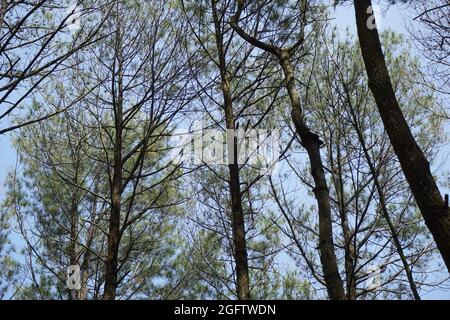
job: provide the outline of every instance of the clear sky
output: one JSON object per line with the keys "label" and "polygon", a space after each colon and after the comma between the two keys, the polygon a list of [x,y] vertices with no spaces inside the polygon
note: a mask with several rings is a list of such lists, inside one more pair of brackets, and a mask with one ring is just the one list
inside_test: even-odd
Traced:
{"label": "clear sky", "polygon": [[[404,34],[406,38],[410,38],[405,27],[412,17],[412,13],[408,12],[404,5],[399,7],[392,7],[386,12],[382,12],[380,27],[381,30],[391,29],[399,33]],[[16,154],[10,143],[10,135],[0,135],[0,202],[4,196],[4,182],[8,170],[14,166],[16,159]],[[334,23],[338,26],[340,33],[345,34],[347,27],[350,33],[356,34],[355,20],[353,8],[350,6],[345,8],[339,6],[334,15],[335,19]],[[450,299],[450,293],[444,291],[436,290],[428,294],[421,293],[424,299]],[[449,148],[447,147],[443,149],[441,157],[445,158],[449,153]]]}

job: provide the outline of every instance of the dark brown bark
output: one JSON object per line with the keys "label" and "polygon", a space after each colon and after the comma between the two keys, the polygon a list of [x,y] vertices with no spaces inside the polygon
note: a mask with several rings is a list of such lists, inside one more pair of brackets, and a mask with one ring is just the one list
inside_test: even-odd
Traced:
{"label": "dark brown bark", "polygon": [[117,279],[118,256],[120,229],[121,195],[122,183],[122,156],[121,152],[122,148],[122,135],[120,130],[116,130],[113,174],[111,196],[111,201],[110,216],[108,236],[107,254],[106,263],[105,276],[104,299],[107,300],[114,300],[116,295]]}
{"label": "dark brown bark", "polygon": [[[248,259],[244,215],[242,205],[242,198],[240,186],[239,166],[237,160],[237,139],[233,136],[228,138],[228,151],[229,187],[231,198],[232,226],[233,234],[234,255],[236,274],[236,284],[237,296],[239,300],[246,300],[250,299]],[[225,54],[223,40],[223,32],[221,29],[216,5],[216,1],[212,0],[211,2],[215,27],[215,34],[217,50],[219,58],[219,65],[221,77],[221,87],[224,103],[224,107],[227,129],[234,132],[235,128],[234,120],[232,99],[230,89],[230,82],[227,74]]]}
{"label": "dark brown bark", "polygon": [[386,131],[418,206],[449,271],[450,269],[450,211],[445,205],[442,197],[430,169],[430,165],[411,132],[396,98],[384,57],[377,29],[371,29],[367,28],[367,22],[371,15],[367,11],[372,4],[370,0],[355,0],[354,3],[359,41],[369,81],[369,86],[373,94]]}
{"label": "dark brown bark", "polygon": [[241,300],[246,300],[250,299],[248,262],[246,238],[245,233],[245,228],[244,215],[242,207],[242,203],[240,185],[239,170],[237,164],[229,164],[230,179],[229,186],[231,195],[232,209],[233,238],[234,246],[234,255],[236,266],[237,289],[238,299]]}
{"label": "dark brown bark", "polygon": [[[98,198],[94,197],[92,202],[91,209],[91,223],[89,228],[87,240],[85,245],[83,259],[80,267],[81,275],[81,288],[78,292],[78,300],[86,300],[88,295],[89,267],[91,263],[92,251],[92,245],[96,234],[98,222],[97,214],[97,210]],[[96,195],[99,191],[99,187],[100,183],[98,174],[95,178],[94,191]]]}
{"label": "dark brown bark", "polygon": [[[77,191],[76,187],[73,187],[72,195],[71,200],[71,217],[70,240],[70,245],[69,249],[70,261],[70,265],[76,265],[78,262],[77,244],[78,238],[78,221],[79,217],[78,212],[78,198]],[[69,292],[69,300],[76,299],[76,294],[71,289]],[[75,185],[77,182],[75,177],[75,179]]]}
{"label": "dark brown bark", "polygon": [[121,39],[121,35],[120,28],[118,28],[115,48],[117,63],[117,74],[113,73],[112,86],[114,117],[114,124],[115,130],[114,143],[113,174],[111,186],[111,201],[107,248],[107,254],[105,270],[104,300],[114,300],[116,296],[118,274],[118,256],[120,237],[120,220],[122,200],[123,174],[123,117],[123,60],[120,47]]}
{"label": "dark brown bark", "polygon": [[107,300],[114,300],[116,295],[117,281],[118,253],[119,246],[120,228],[121,199],[122,179],[122,133],[120,129],[116,128],[114,153],[113,177],[112,182],[111,199],[110,218],[109,225],[105,276],[104,299]]}

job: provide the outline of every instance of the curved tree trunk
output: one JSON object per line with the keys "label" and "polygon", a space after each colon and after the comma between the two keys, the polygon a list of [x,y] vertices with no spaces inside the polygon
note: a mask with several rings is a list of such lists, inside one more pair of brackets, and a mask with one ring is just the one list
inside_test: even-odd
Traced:
{"label": "curved tree trunk", "polygon": [[311,132],[305,121],[302,111],[300,96],[294,82],[293,70],[290,58],[290,54],[288,50],[281,50],[280,55],[280,60],[285,76],[286,86],[290,99],[292,107],[292,119],[303,146],[307,151],[309,158],[312,176],[315,184],[314,193],[318,204],[319,220],[319,241],[320,257],[325,281],[330,299],[337,300],[345,300],[345,293],[341,277],[339,273],[334,247],[331,214],[329,191],[326,180],[320,153],[320,148],[323,143],[315,133]]}
{"label": "curved tree trunk", "polygon": [[[304,39],[304,33],[300,36],[296,43],[289,48],[280,48],[270,43],[266,43],[253,37],[240,28],[238,22],[245,4],[245,0],[239,0],[237,3],[237,9],[235,14],[231,19],[230,23],[233,29],[245,40],[251,44],[265,51],[274,55],[279,61],[284,73],[285,79],[285,85],[289,95],[291,103],[291,116],[302,144],[308,154],[310,163],[311,171],[315,186],[314,191],[318,206],[319,216],[319,248],[324,280],[326,285],[329,298],[335,300],[345,300],[345,290],[339,272],[333,240],[333,235],[329,191],[326,180],[320,153],[320,148],[323,143],[316,134],[310,130],[304,118],[301,104],[300,95],[296,87],[295,82],[293,68],[291,61],[291,53],[303,43]],[[303,17],[306,18],[307,2],[304,2],[305,7]]]}
{"label": "curved tree trunk", "polygon": [[376,28],[368,28],[368,22],[371,17],[371,0],[355,0],[354,3],[359,41],[369,81],[369,86],[373,94],[385,128],[409,185],[427,226],[432,234],[439,250],[448,269],[450,270],[450,210],[444,202],[430,169],[430,165],[421,149],[414,138],[397,101],[383,54],[378,32]]}

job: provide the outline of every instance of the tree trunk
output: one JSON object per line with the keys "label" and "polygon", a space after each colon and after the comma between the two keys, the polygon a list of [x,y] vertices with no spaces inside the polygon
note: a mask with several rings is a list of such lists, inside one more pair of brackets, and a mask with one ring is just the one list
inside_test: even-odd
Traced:
{"label": "tree trunk", "polygon": [[369,29],[367,23],[372,14],[366,12],[372,4],[370,0],[355,0],[354,3],[359,41],[369,81],[369,86],[373,94],[385,128],[409,185],[427,226],[432,234],[439,250],[449,271],[450,269],[450,210],[446,207],[430,169],[430,165],[421,149],[413,136],[397,101],[383,54],[378,32],[376,28]]}
{"label": "tree trunk", "polygon": [[[70,240],[70,245],[69,249],[70,259],[70,265],[76,265],[78,262],[77,244],[78,238],[78,203],[77,188],[73,187],[71,199],[71,217]],[[77,296],[73,290],[69,290],[69,300],[74,300]],[[77,180],[75,177],[75,186],[77,182]]]}
{"label": "tree trunk", "polygon": [[379,196],[379,202],[380,208],[391,232],[392,238],[398,254],[402,262],[410,287],[413,296],[415,300],[421,300],[410,266],[406,257],[395,227],[390,218],[382,186],[379,181],[379,173],[376,169],[368,150],[364,136],[362,131],[358,124],[357,118],[352,106],[349,94],[347,92],[347,99],[349,104],[354,128],[357,134],[359,142],[361,146],[371,174],[373,178],[376,189]]}
{"label": "tree trunk", "polygon": [[238,300],[246,300],[250,299],[248,262],[246,238],[245,235],[245,229],[244,216],[242,208],[239,173],[238,164],[229,164],[230,177],[229,186],[231,195],[232,209],[233,238],[234,246],[234,252],[236,267],[237,288]]}
{"label": "tree trunk", "polygon": [[235,265],[236,271],[236,284],[237,296],[239,300],[246,300],[250,299],[248,259],[244,215],[242,205],[242,199],[240,187],[240,182],[239,169],[237,161],[237,140],[234,134],[235,127],[234,122],[232,99],[230,91],[230,82],[227,73],[225,55],[222,32],[217,11],[216,1],[212,0],[211,2],[215,27],[216,44],[219,58],[219,64],[222,86],[221,86],[224,103],[224,107],[227,129],[233,131],[233,136],[227,138],[229,177],[229,187],[231,198],[232,224],[234,252]]}
{"label": "tree trunk", "polygon": [[315,185],[314,192],[318,205],[319,219],[319,242],[320,258],[322,266],[324,278],[330,300],[341,300],[345,299],[345,293],[341,277],[339,273],[333,240],[333,237],[329,191],[326,180],[320,153],[320,148],[323,143],[316,134],[312,133],[307,125],[303,116],[301,106],[300,95],[294,83],[293,69],[291,64],[289,51],[283,49],[280,53],[280,60],[285,76],[286,85],[292,106],[292,119],[303,146],[306,150],[308,154],[310,162],[311,172]]}
{"label": "tree trunk", "polygon": [[[238,163],[237,146],[237,138],[233,136],[229,139],[227,144],[229,149],[228,165],[229,169],[229,188],[231,197],[232,223],[234,251],[234,255],[236,267],[237,295],[239,300],[246,300],[250,299],[249,279],[248,260],[244,215],[242,205],[242,199],[240,185],[240,179]],[[225,75],[222,85],[227,126],[227,129],[234,133],[234,122],[231,98],[229,87],[229,81]]]}
{"label": "tree trunk", "polygon": [[0,32],[3,27],[4,21],[4,14],[6,10],[7,5],[7,1],[5,0],[0,0]]}
{"label": "tree trunk", "polygon": [[121,130],[116,130],[115,146],[114,155],[114,169],[112,182],[110,215],[108,239],[105,276],[104,299],[107,300],[114,300],[116,295],[117,279],[118,255],[120,231],[121,196],[122,182],[122,158],[121,154],[122,146],[122,135]]}
{"label": "tree trunk", "polygon": [[[91,250],[95,235],[97,222],[96,220],[97,212],[97,204],[98,198],[94,196],[91,209],[91,223],[89,228],[88,235],[85,247],[85,251],[83,256],[83,260],[80,267],[81,275],[81,288],[78,292],[78,300],[86,300],[88,296],[89,267],[92,254]],[[97,175],[95,178],[94,192],[96,195],[99,191],[99,178]]]}
{"label": "tree trunk", "polygon": [[[123,94],[124,90],[123,85],[123,77],[124,75],[122,37],[121,21],[119,21],[119,13],[116,11],[117,27],[115,42],[115,60],[112,71],[112,76],[111,91],[113,103],[115,136],[114,134],[114,151],[112,168],[113,174],[110,189],[111,204],[107,244],[107,253],[105,271],[105,283],[103,296],[104,300],[114,300],[116,295],[118,272],[118,257],[120,237],[120,222],[122,199],[123,175],[123,132],[124,128],[123,117],[123,105],[124,101]],[[117,62],[117,72],[114,70]]]}
{"label": "tree trunk", "polygon": [[121,131],[116,129],[113,176],[112,182],[111,199],[110,216],[108,238],[107,253],[105,277],[104,298],[106,300],[114,300],[116,295],[117,279],[118,254],[120,230],[121,195],[122,181],[122,159],[121,155],[122,143],[122,136]]}
{"label": "tree trunk", "polygon": [[345,260],[345,272],[346,276],[345,280],[346,284],[346,298],[349,300],[356,300],[356,287],[355,266],[356,256],[355,247],[353,242],[354,238],[354,234],[352,233],[349,225],[347,209],[345,207],[345,201],[346,203],[341,159],[341,149],[339,143],[341,135],[341,128],[335,128],[338,133],[337,141],[336,143],[330,138],[330,145],[336,144],[336,168],[334,165],[333,156],[330,149],[329,158],[331,164],[332,174],[332,178],[336,192],[337,202],[344,242]]}

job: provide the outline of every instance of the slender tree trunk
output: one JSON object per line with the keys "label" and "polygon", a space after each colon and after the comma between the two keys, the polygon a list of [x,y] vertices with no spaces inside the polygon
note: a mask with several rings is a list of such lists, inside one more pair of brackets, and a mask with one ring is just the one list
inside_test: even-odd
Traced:
{"label": "slender tree trunk", "polygon": [[[77,246],[78,232],[78,200],[77,191],[76,187],[73,187],[71,201],[71,217],[70,240],[70,246],[69,250],[70,258],[70,265],[76,265],[78,262]],[[76,299],[77,295],[75,294],[73,290],[70,290],[69,295],[69,300]],[[77,182],[75,178],[75,186]]]}
{"label": "slender tree trunk", "polygon": [[232,209],[233,238],[234,246],[234,255],[236,266],[237,289],[238,299],[241,300],[246,300],[250,299],[249,280],[248,260],[246,239],[245,232],[244,214],[243,214],[240,185],[239,170],[237,164],[229,164],[230,179],[229,186],[231,195]]}
{"label": "slender tree trunk", "polygon": [[120,30],[120,24],[118,27],[115,50],[117,62],[117,75],[113,74],[118,79],[113,78],[112,83],[115,134],[114,143],[113,174],[111,188],[111,201],[110,214],[107,249],[107,255],[105,273],[104,300],[114,300],[116,296],[118,265],[118,256],[120,237],[120,220],[122,200],[123,172],[123,158],[122,154],[123,148],[123,62],[120,45],[122,36]]}
{"label": "slender tree trunk", "polygon": [[6,10],[7,4],[7,0],[0,0],[0,32],[2,27],[3,29],[4,19],[4,15]]}
{"label": "slender tree trunk", "polygon": [[320,148],[323,143],[316,134],[311,131],[305,121],[302,111],[300,95],[295,85],[294,80],[293,68],[290,59],[291,59],[289,51],[282,49],[280,52],[280,60],[285,76],[286,86],[292,106],[292,119],[303,146],[306,150],[309,157],[312,176],[315,184],[314,193],[317,201],[319,214],[319,242],[320,258],[329,298],[335,300],[341,300],[345,299],[345,293],[337,262],[333,240],[333,237],[329,191],[326,180],[320,153]]}
{"label": "slender tree trunk", "polygon": [[430,165],[421,149],[414,138],[397,101],[383,54],[378,32],[376,28],[369,29],[367,24],[371,15],[369,8],[372,6],[371,0],[355,0],[354,3],[359,41],[369,81],[369,86],[375,98],[384,126],[418,206],[449,271],[450,269],[450,210],[445,204],[430,169]]}
{"label": "slender tree trunk", "polygon": [[[237,161],[237,140],[233,133],[233,137],[228,137],[228,149],[229,187],[231,198],[232,224],[234,251],[234,260],[235,258],[237,296],[239,300],[246,300],[250,299],[248,259],[244,215],[242,205],[242,198],[240,186],[240,182],[239,169]],[[232,99],[230,89],[230,82],[227,74],[226,63],[222,32],[217,11],[216,1],[212,0],[211,2],[215,27],[216,44],[219,57],[219,65],[222,85],[221,88],[223,96],[226,122],[226,127],[234,133],[235,126],[234,121]]]}
{"label": "slender tree trunk", "polygon": [[107,253],[105,277],[104,298],[106,300],[114,300],[116,295],[117,279],[118,255],[120,231],[121,196],[122,182],[122,159],[121,155],[122,143],[122,135],[120,130],[116,130],[114,157],[114,163],[112,184],[111,201],[110,215],[108,239]]}
{"label": "slender tree trunk", "polygon": [[[397,231],[395,227],[390,218],[385,199],[383,189],[379,181],[379,174],[376,169],[368,150],[366,144],[363,134],[359,126],[358,127],[358,122],[352,106],[350,106],[351,113],[353,121],[353,125],[357,133],[358,139],[362,148],[372,176],[376,187],[379,198],[380,207],[382,211],[383,216],[388,224],[392,237],[395,246],[398,254],[402,262],[410,287],[412,293],[415,300],[421,300],[420,296],[417,289],[410,266],[404,253],[403,248],[397,234]],[[350,102],[350,98],[348,95],[347,98]]]}
{"label": "slender tree trunk", "polygon": [[121,152],[122,148],[122,135],[121,130],[116,129],[115,140],[114,161],[112,185],[111,196],[111,202],[110,215],[108,239],[106,266],[105,276],[104,299],[107,300],[114,300],[116,295],[117,279],[118,255],[120,231],[121,195],[122,183],[122,156]]}
{"label": "slender tree trunk", "polygon": [[389,227],[392,237],[395,246],[398,254],[401,260],[406,274],[411,291],[415,300],[421,300],[420,296],[417,289],[410,266],[404,253],[403,248],[397,234],[397,231],[390,218],[387,208],[383,192],[381,186],[379,182],[378,176],[374,168],[372,163],[370,170],[371,170],[376,188],[379,195],[380,206],[384,217]]}
{"label": "slender tree trunk", "polygon": [[[116,295],[118,272],[118,257],[120,237],[120,222],[122,199],[123,175],[123,131],[124,127],[123,122],[123,65],[122,44],[123,44],[121,24],[118,8],[115,16],[117,27],[115,42],[115,60],[112,69],[112,85],[111,90],[113,102],[114,120],[115,135],[114,136],[114,151],[112,168],[113,174],[110,190],[111,200],[109,226],[107,244],[107,253],[105,271],[104,300],[114,300]],[[117,63],[117,72],[115,70]]]}
{"label": "slender tree trunk", "polygon": [[[346,284],[346,298],[349,300],[356,300],[356,287],[355,266],[356,256],[355,247],[353,241],[354,238],[349,225],[347,210],[345,207],[345,196],[341,158],[341,149],[339,143],[341,132],[340,128],[337,128],[338,138],[336,145],[336,168],[334,165],[333,155],[330,148],[329,157],[333,173],[332,178],[335,187],[338,207],[344,241]],[[334,144],[333,137],[330,140],[330,146]]]}
{"label": "slender tree trunk", "polygon": [[[83,260],[80,267],[81,275],[81,288],[78,292],[78,300],[86,300],[88,295],[88,290],[89,270],[90,262],[92,254],[91,250],[95,235],[96,231],[96,224],[97,208],[98,200],[95,196],[92,203],[91,212],[91,223],[89,228],[88,235],[85,247],[85,251],[83,256]],[[97,175],[95,178],[94,193],[97,194],[99,190],[99,178]]]}

